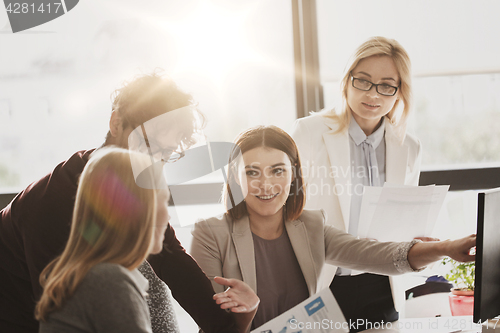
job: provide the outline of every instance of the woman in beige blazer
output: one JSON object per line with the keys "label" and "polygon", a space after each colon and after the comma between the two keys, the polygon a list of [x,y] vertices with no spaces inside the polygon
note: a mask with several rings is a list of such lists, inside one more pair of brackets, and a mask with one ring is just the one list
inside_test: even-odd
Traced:
{"label": "woman in beige blazer", "polygon": [[[297,147],[290,136],[276,126],[251,128],[237,137],[236,144],[241,152],[241,158],[236,158],[236,150],[228,170],[228,181],[225,193],[225,203],[228,210],[224,215],[200,221],[194,226],[191,254],[210,279],[219,276],[244,280],[257,293],[261,302],[252,326],[257,327],[292,307],[318,291],[318,279],[325,262],[340,266],[382,274],[399,274],[419,269],[444,255],[449,255],[463,261],[474,259],[467,253],[475,243],[475,236],[455,241],[426,243],[418,241],[399,243],[383,243],[366,240],[360,240],[325,223],[326,216],[323,211],[309,211],[303,210],[305,196]],[[221,297],[216,302],[231,304],[232,299]],[[213,282],[214,291],[221,293],[224,288]],[[245,199],[238,203],[238,196]]]}
{"label": "woman in beige blazer", "polygon": [[[406,123],[411,107],[411,84],[410,61],[407,53],[397,41],[379,37],[372,37],[358,48],[352,58],[341,82],[343,106],[332,110],[326,110],[305,118],[297,120],[292,131],[292,136],[297,143],[303,163],[303,173],[308,190],[307,209],[325,209],[329,223],[356,236],[363,186],[382,186],[384,182],[401,185],[418,185],[421,155],[420,142],[413,136],[406,133]],[[404,300],[404,288],[396,278],[381,277],[370,274],[351,276],[349,271],[339,270],[334,266],[326,265],[320,280],[322,286],[330,286],[346,316],[350,318],[369,318],[373,321],[393,321],[398,319],[398,312]],[[359,173],[373,167],[377,172],[377,178],[373,183],[367,172]],[[345,293],[351,287],[359,290],[359,298],[354,295]],[[370,297],[366,297],[371,290],[376,292]],[[363,139],[373,146],[362,144]],[[375,162],[369,155],[375,156]]]}

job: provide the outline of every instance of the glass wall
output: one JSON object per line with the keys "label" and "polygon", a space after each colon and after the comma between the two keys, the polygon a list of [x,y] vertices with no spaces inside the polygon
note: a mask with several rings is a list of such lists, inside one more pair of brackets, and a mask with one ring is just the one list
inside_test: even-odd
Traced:
{"label": "glass wall", "polygon": [[58,163],[66,159],[77,150],[93,148],[102,144],[107,131],[111,107],[110,95],[126,79],[161,68],[185,90],[192,93],[209,120],[205,133],[211,141],[231,141],[241,131],[251,126],[262,124],[275,124],[288,130],[295,118],[295,97],[294,86],[291,5],[287,0],[268,1],[260,0],[241,1],[218,0],[154,0],[146,2],[127,0],[110,0],[106,1],[82,1],[72,10],[55,20],[23,32],[11,34],[6,12],[0,11],[0,61],[0,192],[16,192],[46,174]]}

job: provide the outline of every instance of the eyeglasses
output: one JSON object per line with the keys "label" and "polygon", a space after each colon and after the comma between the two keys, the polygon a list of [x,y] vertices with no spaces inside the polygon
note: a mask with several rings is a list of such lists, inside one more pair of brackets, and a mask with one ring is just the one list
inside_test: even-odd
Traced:
{"label": "eyeglasses", "polygon": [[153,152],[151,148],[149,140],[147,136],[146,131],[143,124],[141,124],[141,128],[143,133],[146,145],[148,149],[148,151],[151,157],[159,152],[161,152],[161,162],[166,163],[172,163],[177,161],[181,158],[185,156],[185,152],[183,151],[177,151],[174,149],[162,149],[161,147]]}
{"label": "eyeglasses", "polygon": [[371,90],[372,87],[375,86],[377,93],[384,96],[393,96],[397,93],[398,87],[396,87],[389,85],[385,83],[379,84],[375,84],[367,80],[356,78],[351,74],[351,78],[352,86],[358,90],[367,91]]}

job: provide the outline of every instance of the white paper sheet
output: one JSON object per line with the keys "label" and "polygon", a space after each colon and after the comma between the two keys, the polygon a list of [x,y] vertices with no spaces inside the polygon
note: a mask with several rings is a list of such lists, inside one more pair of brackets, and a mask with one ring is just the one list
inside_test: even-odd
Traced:
{"label": "white paper sheet", "polygon": [[[385,183],[383,187],[365,187],[361,206],[360,217],[358,227],[358,237],[372,239],[384,242],[387,241],[410,241],[416,237],[430,237],[437,221],[438,216],[443,204],[449,186],[406,186],[393,185]],[[357,275],[365,272],[352,270],[351,275]]]}
{"label": "white paper sheet", "polygon": [[345,320],[341,311],[336,301],[329,288],[327,288],[310,297],[284,313],[252,331],[251,333],[287,333],[300,332],[305,333],[312,332],[316,333],[337,332],[349,332],[349,325]]}
{"label": "white paper sheet", "polygon": [[383,187],[365,187],[362,201],[358,231],[359,238],[368,238],[375,239],[379,241],[409,241],[416,237],[430,236],[435,225],[449,186],[402,186],[386,185]]}

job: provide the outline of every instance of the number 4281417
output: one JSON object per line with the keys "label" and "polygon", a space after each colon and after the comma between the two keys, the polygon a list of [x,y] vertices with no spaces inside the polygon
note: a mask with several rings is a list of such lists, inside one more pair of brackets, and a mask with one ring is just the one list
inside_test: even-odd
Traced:
{"label": "number 4281417", "polygon": [[9,13],[43,13],[45,12],[50,13],[55,13],[57,14],[61,7],[61,3],[52,3],[41,3],[38,7],[33,3],[30,4],[26,3],[9,3],[5,10]]}

